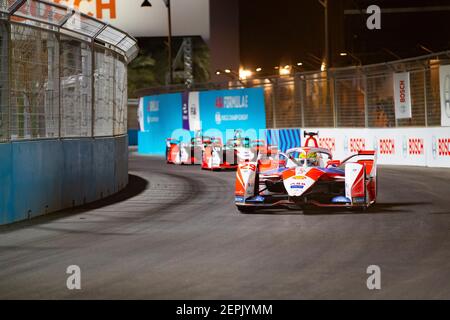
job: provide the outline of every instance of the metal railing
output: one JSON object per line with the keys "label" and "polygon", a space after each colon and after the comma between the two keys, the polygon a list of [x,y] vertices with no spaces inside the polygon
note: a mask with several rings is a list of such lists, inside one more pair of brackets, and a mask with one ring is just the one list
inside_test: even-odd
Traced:
{"label": "metal railing", "polygon": [[[450,51],[446,51],[413,58],[372,65],[330,69],[324,72],[310,72],[296,73],[292,76],[278,76],[219,83],[193,84],[190,91],[260,87],[264,88],[267,124],[267,128],[312,127],[356,127],[367,128],[440,126],[439,65],[450,64]],[[395,120],[393,77],[394,72],[410,72],[410,85],[412,105],[412,119]],[[187,89],[182,85],[177,85],[139,90],[137,94],[141,96],[182,91]]]}
{"label": "metal railing", "polygon": [[125,134],[127,125],[127,64],[136,57],[138,49],[136,40],[127,34],[101,21],[61,5],[41,0],[0,0],[0,141],[31,139],[111,136]]}

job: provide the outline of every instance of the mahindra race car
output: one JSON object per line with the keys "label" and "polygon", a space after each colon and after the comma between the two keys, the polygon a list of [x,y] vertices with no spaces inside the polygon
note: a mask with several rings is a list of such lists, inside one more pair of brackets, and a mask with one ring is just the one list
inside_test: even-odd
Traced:
{"label": "mahindra race car", "polygon": [[202,156],[202,161],[201,168],[204,169],[214,170],[227,169],[236,169],[238,164],[239,157],[245,158],[249,157],[248,151],[250,147],[250,138],[239,138],[229,139],[224,146],[220,138],[212,138],[210,144],[204,148]]}
{"label": "mahindra race car", "polygon": [[176,139],[170,138],[166,139],[166,162],[173,164],[201,164],[202,153],[206,145],[208,145],[211,143],[211,139],[208,137],[197,136],[197,137],[191,139],[190,143],[186,144]]}
{"label": "mahindra race car", "polygon": [[244,212],[252,212],[261,208],[285,207],[292,208],[299,208],[305,211],[312,206],[325,207],[340,207],[365,209],[376,202],[377,190],[377,171],[375,155],[375,151],[361,151],[341,161],[333,160],[331,152],[327,149],[319,147],[315,137],[318,133],[304,133],[308,137],[304,147],[299,147],[288,150],[284,153],[280,152],[276,155],[254,161],[244,161],[239,164],[236,177],[235,202],[239,211]]}
{"label": "mahindra race car", "polygon": [[277,146],[267,146],[264,140],[251,140],[247,138],[242,139],[238,138],[228,140],[227,145],[223,146],[220,139],[212,139],[212,143],[204,148],[202,165],[202,169],[216,170],[225,169],[236,169],[240,161],[256,161],[263,155],[266,157],[277,153]]}

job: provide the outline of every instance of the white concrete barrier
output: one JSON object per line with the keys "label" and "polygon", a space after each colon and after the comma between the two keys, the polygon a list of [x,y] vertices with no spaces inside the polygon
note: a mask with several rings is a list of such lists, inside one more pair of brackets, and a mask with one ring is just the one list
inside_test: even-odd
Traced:
{"label": "white concrete barrier", "polygon": [[320,146],[331,149],[335,158],[341,160],[350,155],[362,149],[367,150],[376,150],[379,164],[420,166],[439,167],[450,167],[450,127],[430,127],[426,128],[392,128],[374,129],[362,128],[358,129],[352,128],[305,128],[304,131],[319,131],[319,142]]}

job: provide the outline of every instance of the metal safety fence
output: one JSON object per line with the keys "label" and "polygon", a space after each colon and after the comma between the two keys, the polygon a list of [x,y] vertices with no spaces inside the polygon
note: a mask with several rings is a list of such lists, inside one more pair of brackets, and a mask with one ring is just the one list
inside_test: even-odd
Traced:
{"label": "metal safety fence", "polygon": [[0,142],[29,139],[111,136],[125,134],[127,126],[127,64],[137,55],[138,49],[136,40],[124,32],[96,19],[61,5],[41,0],[0,0]]}
{"label": "metal safety fence", "polygon": [[[440,126],[441,113],[439,75],[439,66],[450,64],[450,51],[412,58],[372,65],[337,68],[322,72],[300,72],[290,76],[280,76],[231,81],[220,83],[194,84],[188,89],[194,91],[251,87],[264,87],[267,128],[317,127],[351,127],[372,128]],[[398,72],[409,72],[412,110],[412,117],[408,119],[396,119],[395,115],[394,94],[394,84],[393,75]],[[155,94],[175,92],[186,90],[182,85],[144,89],[139,91],[138,95],[142,96]]]}

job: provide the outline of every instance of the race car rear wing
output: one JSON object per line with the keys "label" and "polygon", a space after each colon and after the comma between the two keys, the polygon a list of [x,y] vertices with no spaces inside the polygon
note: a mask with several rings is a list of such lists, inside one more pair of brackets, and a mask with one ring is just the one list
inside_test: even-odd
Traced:
{"label": "race car rear wing", "polygon": [[166,141],[166,146],[169,147],[171,146],[169,145],[176,145],[180,143],[181,142],[177,139],[171,138],[167,138]]}
{"label": "race car rear wing", "polygon": [[304,131],[304,138],[308,137],[305,142],[304,145],[305,147],[309,147],[311,142],[313,143],[312,147],[317,147],[319,146],[318,142],[316,138],[317,135],[318,137],[318,132],[310,132]]}

